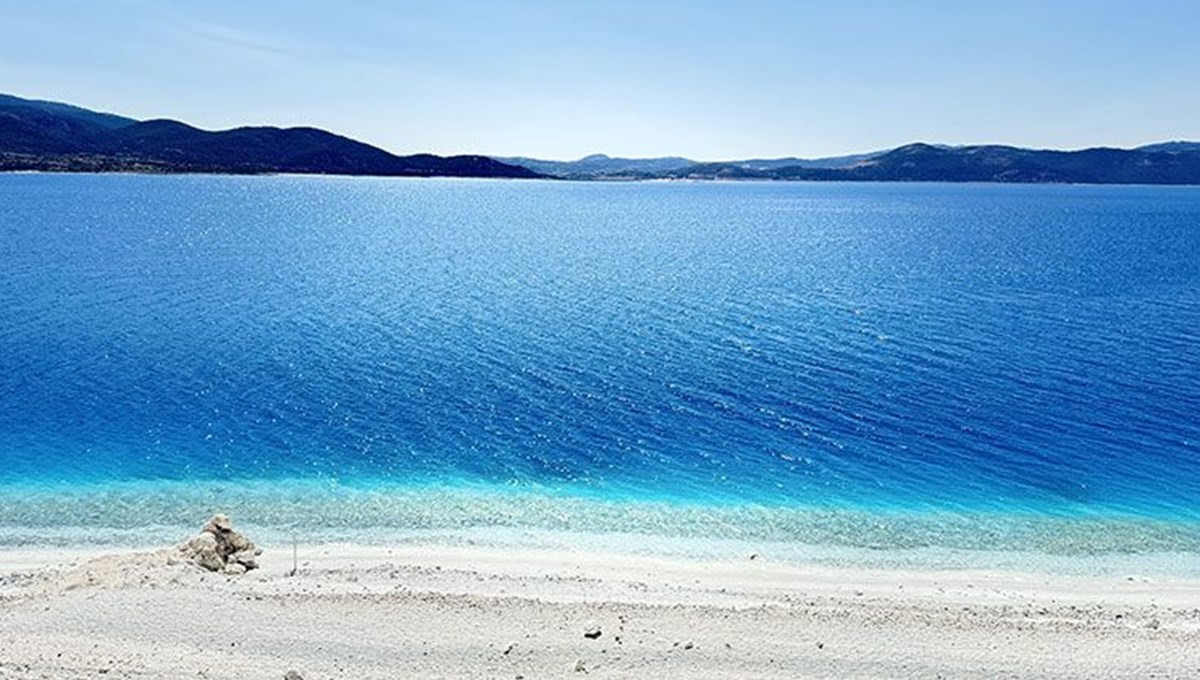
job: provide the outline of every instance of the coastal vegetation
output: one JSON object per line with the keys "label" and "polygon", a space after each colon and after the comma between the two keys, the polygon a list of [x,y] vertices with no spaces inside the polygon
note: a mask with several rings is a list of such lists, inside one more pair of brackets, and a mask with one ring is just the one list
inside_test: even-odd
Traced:
{"label": "coastal vegetation", "polygon": [[207,131],[173,120],[136,120],[61,104],[0,95],[0,171],[262,174],[281,173],[396,176],[447,176],[525,178],[539,177],[538,173],[478,155],[444,157],[428,154],[398,156],[367,144],[315,128],[242,127],[223,131]]}

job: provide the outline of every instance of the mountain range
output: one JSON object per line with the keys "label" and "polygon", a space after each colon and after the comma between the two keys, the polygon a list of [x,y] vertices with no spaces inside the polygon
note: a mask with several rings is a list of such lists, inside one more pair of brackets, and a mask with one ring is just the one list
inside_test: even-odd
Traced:
{"label": "mountain range", "polygon": [[141,121],[64,104],[0,95],[0,170],[104,172],[121,171],[165,173],[288,173],[392,176],[446,176],[531,178],[541,176],[536,172],[477,155],[443,157],[427,154],[398,156],[376,147],[315,128],[244,127],[221,131],[205,131],[177,121],[162,119]]}
{"label": "mountain range", "polygon": [[918,143],[883,151],[835,157],[808,159],[792,157],[702,163],[684,157],[614,158],[600,153],[572,161],[474,155],[444,157],[428,154],[399,156],[367,144],[315,128],[244,127],[212,132],[169,119],[139,120],[57,102],[33,100],[0,94],[0,171],[148,172],[153,173],[289,173],[393,176],[444,176],[599,180],[688,179],[854,181],[1200,184],[1200,142],[1172,141],[1128,149],[1094,148],[1072,151],[1030,149],[1000,145],[952,146]]}
{"label": "mountain range", "polygon": [[[499,161],[527,168],[544,175],[568,179],[649,179],[670,175],[705,164],[684,157],[628,158],[611,157],[603,154],[593,154],[575,161],[546,160],[524,157],[496,157]],[[753,159],[734,161],[723,164],[750,171],[769,171],[787,167],[822,168],[833,168],[844,167],[860,161],[867,160],[884,152],[812,159],[791,157],[771,159]]]}
{"label": "mountain range", "polygon": [[568,179],[688,179],[849,181],[1000,182],[1019,183],[1166,184],[1200,184],[1200,143],[1176,141],[1129,149],[1095,148],[1073,151],[1039,150],[997,145],[955,147],[918,143],[878,152],[830,158],[809,159],[791,158],[701,163],[677,158],[625,159],[591,156],[571,163],[520,158],[501,159],[546,175]]}

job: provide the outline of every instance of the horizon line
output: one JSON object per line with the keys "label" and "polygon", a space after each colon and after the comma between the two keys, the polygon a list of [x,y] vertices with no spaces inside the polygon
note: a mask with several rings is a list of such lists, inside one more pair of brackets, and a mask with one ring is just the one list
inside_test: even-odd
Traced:
{"label": "horizon line", "polygon": [[255,123],[217,128],[204,128],[182,119],[165,116],[138,118],[122,113],[92,108],[67,101],[1,91],[0,94],[31,102],[64,105],[99,114],[131,119],[138,123],[157,121],[176,122],[208,133],[218,133],[249,128],[273,128],[282,130],[301,129],[314,129],[372,146],[395,156],[436,155],[445,157],[464,156],[476,156],[499,160],[518,158],[540,161],[564,163],[578,162],[593,157],[604,157],[616,160],[652,160],[678,158],[697,164],[718,164],[760,160],[769,161],[794,159],[804,161],[815,161],[853,156],[880,155],[910,146],[923,145],[953,149],[987,147],[1056,152],[1074,152],[1099,149],[1134,151],[1144,147],[1176,143],[1200,144],[1200,141],[1178,137],[1147,142],[1131,146],[1120,146],[1103,144],[1075,147],[1032,145],[1028,146],[1012,143],[993,142],[983,143],[960,143],[930,142],[919,139],[892,145],[883,145],[871,150],[818,155],[778,154],[749,154],[720,159],[699,159],[679,153],[640,155],[612,154],[602,151],[593,152],[570,158],[504,153],[425,151],[399,151],[345,132],[319,127],[315,124],[283,125],[271,123]]}

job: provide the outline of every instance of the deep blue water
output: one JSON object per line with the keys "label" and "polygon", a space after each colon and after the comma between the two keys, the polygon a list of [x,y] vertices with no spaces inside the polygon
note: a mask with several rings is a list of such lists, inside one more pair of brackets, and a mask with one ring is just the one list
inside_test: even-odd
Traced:
{"label": "deep blue water", "polygon": [[[85,527],[113,521],[165,523],[254,497],[260,522],[286,524],[319,506],[323,521],[364,526],[430,522],[428,504],[451,497],[433,514],[447,523],[589,527],[598,506],[619,514],[624,507],[698,529],[720,515],[733,531],[758,531],[774,517],[807,517],[805,528],[770,535],[831,542],[896,513],[912,522],[1093,522],[1154,527],[1173,546],[1200,551],[1200,250],[1200,188],[1150,187],[758,183],[592,183],[265,177],[46,176],[0,175],[0,527]],[[1114,550],[1141,549],[1136,529],[1125,545],[1107,534]],[[886,544],[906,529],[885,535],[845,541]]]}

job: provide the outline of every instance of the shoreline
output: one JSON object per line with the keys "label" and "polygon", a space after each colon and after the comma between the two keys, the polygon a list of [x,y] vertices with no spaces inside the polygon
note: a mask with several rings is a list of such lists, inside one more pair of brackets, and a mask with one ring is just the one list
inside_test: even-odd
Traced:
{"label": "shoreline", "polygon": [[615,552],[633,546],[646,551],[685,556],[730,558],[745,550],[772,550],[792,561],[891,566],[962,567],[1010,564],[1019,569],[1031,561],[1060,563],[1150,558],[1161,570],[1170,567],[1200,577],[1200,515],[1193,509],[1173,516],[1125,507],[951,506],[856,505],[850,502],[804,505],[741,502],[734,499],[662,498],[577,493],[570,489],[473,484],[355,485],[308,479],[99,483],[82,485],[0,484],[0,547],[143,547],[172,542],[216,512],[228,513],[254,535],[276,542],[290,541],[293,534],[311,543],[476,542],[538,547],[545,545]]}
{"label": "shoreline", "polygon": [[[239,523],[239,528],[275,550],[290,551],[295,537],[304,552],[322,554],[332,549],[370,556],[398,550],[472,551],[532,555],[601,555],[610,560],[658,560],[722,564],[739,562],[754,555],[781,567],[851,571],[896,571],[960,573],[983,572],[1046,577],[1145,578],[1200,581],[1200,554],[1189,551],[1156,551],[1139,553],[1051,554],[1033,550],[969,549],[928,546],[913,548],[886,548],[735,538],[655,535],[642,533],[590,532],[503,526],[485,526],[462,529],[423,529],[403,530],[380,528],[313,532],[320,538],[310,539],[310,534]],[[40,543],[0,544],[0,571],[22,565],[47,566],[69,563],[105,555],[159,552],[190,532],[189,528],[160,526],[147,529],[130,529],[114,535],[100,534],[101,542],[79,542],[87,530],[73,527],[61,533],[43,531]],[[0,531],[0,539],[14,536]]]}
{"label": "shoreline", "polygon": [[[292,577],[291,545],[265,544],[261,569],[236,578],[206,573],[187,564],[168,564],[172,549],[137,553],[119,549],[0,549],[0,677],[231,677],[279,677],[293,669],[306,678],[461,677],[995,677],[1193,677],[1200,672],[1200,577],[1091,576],[980,569],[938,570],[835,567],[779,561],[766,554],[730,559],[641,556],[598,551],[420,543],[393,545],[299,544],[298,572]],[[592,625],[602,630],[595,640],[582,635]]]}
{"label": "shoreline", "polygon": [[1155,188],[1170,187],[1194,189],[1200,186],[1200,182],[1148,182],[1056,180],[1052,181],[1019,181],[976,179],[888,179],[757,177],[589,177],[544,175],[535,177],[479,175],[435,174],[356,174],[309,172],[294,172],[170,171],[106,170],[0,169],[0,176],[93,176],[162,177],[273,178],[326,178],[404,180],[504,181],[592,184],[608,185],[613,184],[781,184],[816,185],[1000,186],[1026,187],[1041,186],[1076,187],[1112,187]]}

